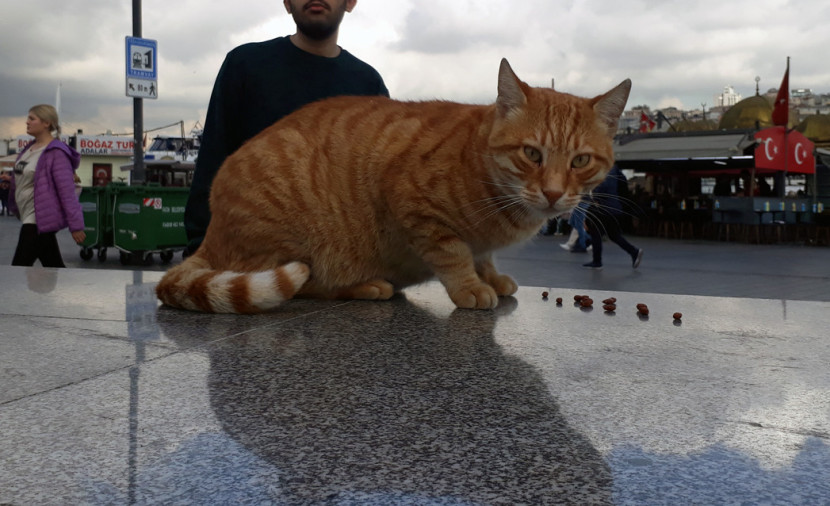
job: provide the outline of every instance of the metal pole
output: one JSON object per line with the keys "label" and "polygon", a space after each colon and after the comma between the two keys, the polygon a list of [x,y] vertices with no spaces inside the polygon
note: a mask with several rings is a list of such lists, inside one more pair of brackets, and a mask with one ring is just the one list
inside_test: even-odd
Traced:
{"label": "metal pole", "polygon": [[[138,393],[140,369],[140,364],[144,358],[144,349],[143,342],[139,341],[136,344],[136,364],[130,368],[129,442],[128,467],[128,503],[132,505],[137,503],[137,493],[138,415]],[[143,99],[134,97],[133,101],[134,113],[134,160],[131,180],[135,178],[144,181],[143,147],[142,143],[143,131]],[[132,0],[133,36],[141,38],[142,34],[142,23],[141,0]],[[140,283],[143,276],[134,274],[134,281]]]}
{"label": "metal pole", "polygon": [[786,122],[784,126],[784,171],[780,178],[780,188],[776,188],[777,192],[776,198],[784,198],[786,195],[786,186],[788,178],[788,172],[789,142],[788,138],[790,133],[789,124],[789,113],[790,109],[789,98],[789,81],[790,59],[788,55],[787,60],[787,65],[786,70],[788,83],[787,100]]}
{"label": "metal pole", "polygon": [[[144,182],[145,176],[143,157],[143,131],[144,127],[143,122],[143,98],[133,98],[134,120],[134,160],[131,180],[134,178]],[[133,37],[142,37],[142,7],[141,0],[132,0],[132,13]]]}

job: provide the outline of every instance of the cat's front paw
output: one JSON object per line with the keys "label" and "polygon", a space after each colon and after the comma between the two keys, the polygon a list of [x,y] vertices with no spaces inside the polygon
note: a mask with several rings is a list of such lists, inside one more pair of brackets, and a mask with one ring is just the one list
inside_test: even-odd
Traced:
{"label": "cat's front paw", "polygon": [[457,307],[465,309],[494,309],[498,304],[498,296],[495,290],[490,286],[484,283],[480,283],[475,285],[452,291],[447,290],[451,299]]}
{"label": "cat's front paw", "polygon": [[518,285],[513,279],[513,278],[507,275],[500,274],[495,276],[491,279],[487,280],[494,288],[498,296],[507,296],[515,294],[518,289]]}

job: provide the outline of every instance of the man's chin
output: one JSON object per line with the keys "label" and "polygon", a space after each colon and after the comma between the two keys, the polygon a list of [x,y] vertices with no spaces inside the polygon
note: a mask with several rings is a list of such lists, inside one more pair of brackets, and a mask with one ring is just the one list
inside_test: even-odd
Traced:
{"label": "man's chin", "polygon": [[337,32],[337,26],[332,26],[328,24],[316,23],[305,23],[297,25],[298,31],[300,32],[308,38],[314,40],[321,41],[329,38]]}
{"label": "man's chin", "polygon": [[345,8],[341,11],[337,10],[324,9],[319,12],[314,12],[309,9],[304,9],[301,15],[294,14],[293,17],[299,31],[309,39],[321,41],[329,38],[336,34],[339,26],[342,21],[346,11]]}

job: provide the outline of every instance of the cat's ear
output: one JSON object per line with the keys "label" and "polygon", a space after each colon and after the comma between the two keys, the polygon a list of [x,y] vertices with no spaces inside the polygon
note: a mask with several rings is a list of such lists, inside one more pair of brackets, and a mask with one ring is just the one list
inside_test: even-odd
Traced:
{"label": "cat's ear", "polygon": [[507,60],[503,58],[500,65],[498,81],[498,97],[496,103],[499,114],[503,117],[507,116],[511,111],[524,108],[527,103],[527,97],[524,88],[526,85],[520,81],[511,68]]}
{"label": "cat's ear", "polygon": [[626,79],[610,91],[593,99],[592,104],[593,108],[599,119],[608,129],[609,137],[613,137],[616,133],[619,119],[623,113],[631,88],[631,83],[630,79]]}

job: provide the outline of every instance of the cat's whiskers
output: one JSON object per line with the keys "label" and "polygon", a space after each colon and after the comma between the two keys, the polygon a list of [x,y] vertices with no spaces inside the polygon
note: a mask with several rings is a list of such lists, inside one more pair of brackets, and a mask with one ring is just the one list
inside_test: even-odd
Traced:
{"label": "cat's whiskers", "polygon": [[483,211],[489,211],[488,216],[492,215],[492,214],[522,201],[521,195],[513,194],[515,195],[502,195],[490,197],[471,202],[464,205],[460,208],[475,207],[472,214],[476,214]]}
{"label": "cat's whiskers", "polygon": [[587,224],[601,228],[600,233],[605,235],[607,232],[601,220],[589,209],[578,208],[583,214],[583,221]]}
{"label": "cat's whiskers", "polygon": [[526,206],[517,206],[511,211],[510,216],[514,222],[518,223],[523,221],[530,213],[530,209]]}
{"label": "cat's whiskers", "polygon": [[[592,195],[596,195],[611,199],[611,198],[615,199],[623,204],[630,204],[627,206],[623,205],[621,213],[632,218],[641,218],[645,216],[645,213],[636,202],[630,199],[613,194],[595,193]],[[596,206],[603,209],[613,209],[608,206],[600,203],[595,202]],[[627,210],[629,208],[640,212],[634,213]],[[621,211],[618,208],[617,211]]]}
{"label": "cat's whiskers", "polygon": [[[597,210],[595,212],[590,209],[579,207],[574,208],[573,212],[581,212],[586,220],[590,220],[591,224],[602,229],[600,232],[607,235],[607,230],[601,218],[596,212],[602,213],[602,218],[608,219],[612,219],[620,225],[617,214],[629,216],[633,218],[637,216],[633,213],[626,211],[624,207],[622,211],[600,202],[593,201],[591,206]],[[612,198],[621,201],[626,201],[634,203],[632,200],[612,194],[596,193],[594,191],[593,196],[600,196],[611,199]],[[635,204],[634,209],[640,209]],[[641,215],[646,214],[641,211]]]}
{"label": "cat's whiskers", "polygon": [[515,190],[520,190],[524,187],[522,185],[514,183],[503,182],[487,181],[482,181],[482,183],[493,186]]}
{"label": "cat's whiskers", "polygon": [[470,202],[468,205],[474,205],[483,202],[500,202],[507,199],[517,199],[521,200],[521,192],[524,188],[522,184],[489,180],[482,180],[481,182],[486,185],[490,185],[501,189],[505,189],[509,191],[498,195],[493,195],[485,198]]}
{"label": "cat's whiskers", "polygon": [[475,228],[486,220],[506,211],[512,207],[514,208],[513,213],[517,210],[525,212],[524,199],[519,195],[501,195],[479,200],[468,204],[462,207],[472,206],[479,204],[484,204],[474,209],[473,208],[471,213],[464,213],[465,217],[475,220],[466,227],[469,228]]}

